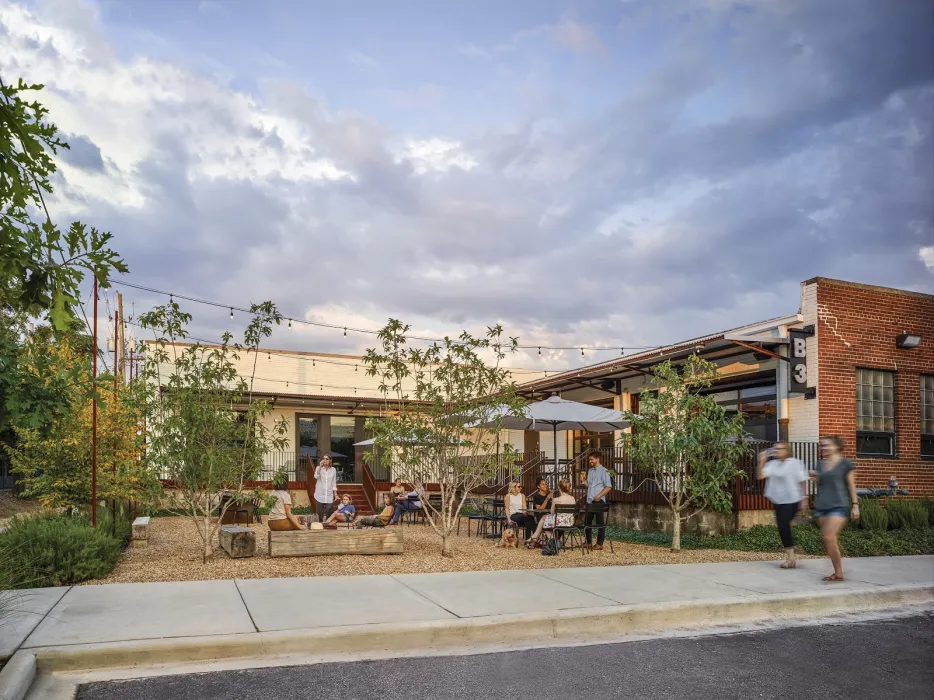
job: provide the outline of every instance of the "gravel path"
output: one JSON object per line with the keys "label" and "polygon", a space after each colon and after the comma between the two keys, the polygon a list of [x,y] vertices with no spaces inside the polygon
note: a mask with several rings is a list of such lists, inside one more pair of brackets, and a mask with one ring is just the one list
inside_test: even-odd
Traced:
{"label": "gravel path", "polygon": [[257,556],[249,559],[231,559],[220,549],[206,565],[201,562],[201,543],[193,523],[185,517],[153,518],[149,547],[127,549],[116,569],[107,577],[88,583],[111,583],[278,577],[502,570],[625,565],[778,560],[780,555],[767,553],[712,550],[692,550],[674,554],[663,548],[614,542],[615,554],[608,549],[583,556],[578,552],[565,552],[556,557],[544,557],[538,551],[497,549],[494,540],[467,537],[463,534],[454,541],[455,557],[446,559],[440,556],[440,540],[427,525],[402,525],[405,553],[401,555],[367,556],[329,556],[290,558],[270,558],[267,554],[266,525],[251,525],[257,534]]}

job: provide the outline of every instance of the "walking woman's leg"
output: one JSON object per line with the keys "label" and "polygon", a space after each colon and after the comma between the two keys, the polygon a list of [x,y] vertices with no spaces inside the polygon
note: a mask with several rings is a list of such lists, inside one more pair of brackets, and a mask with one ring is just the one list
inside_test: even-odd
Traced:
{"label": "walking woman's leg", "polygon": [[778,529],[785,554],[786,568],[792,565],[795,560],[794,549],[794,544],[791,526],[791,522],[797,509],[797,504],[775,504],[774,507]]}
{"label": "walking woman's leg", "polygon": [[846,523],[847,518],[837,515],[828,515],[820,519],[821,529],[826,550],[831,560],[834,571],[834,578],[843,579],[842,562],[842,556],[839,548],[838,537],[839,533]]}

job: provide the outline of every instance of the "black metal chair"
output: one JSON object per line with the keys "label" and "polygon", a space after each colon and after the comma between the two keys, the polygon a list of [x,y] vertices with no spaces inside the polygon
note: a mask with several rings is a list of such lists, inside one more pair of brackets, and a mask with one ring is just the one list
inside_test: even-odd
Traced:
{"label": "black metal chair", "polygon": [[458,519],[458,526],[457,533],[459,536],[460,518],[467,518],[467,536],[470,537],[470,530],[471,522],[477,521],[477,535],[479,535],[483,522],[488,519],[490,514],[488,513],[485,502],[479,498],[472,498],[465,502],[464,506],[471,509],[474,512],[460,515]]}
{"label": "black metal chair", "polygon": [[[588,551],[586,545],[584,530],[578,525],[577,520],[579,512],[577,505],[568,505],[555,504],[555,526],[553,532],[553,537],[559,537],[562,543],[564,548],[580,548],[582,555]],[[562,514],[571,516],[572,525],[561,525],[562,518]]]}
{"label": "black metal chair", "polygon": [[[608,522],[608,518],[610,509],[609,503],[605,502],[595,503],[586,504],[584,511],[585,515],[585,523],[583,528],[585,535],[585,540],[587,534],[595,531],[604,530],[604,541],[609,543],[611,553],[613,553],[613,539],[607,539],[605,535]],[[587,516],[593,513],[603,513],[603,525],[587,525]]]}
{"label": "black metal chair", "polygon": [[494,499],[490,504],[490,512],[487,519],[484,522],[486,531],[487,527],[492,531],[483,533],[488,537],[498,537],[502,535],[503,528],[506,526],[507,520],[505,513],[505,501],[501,499]]}

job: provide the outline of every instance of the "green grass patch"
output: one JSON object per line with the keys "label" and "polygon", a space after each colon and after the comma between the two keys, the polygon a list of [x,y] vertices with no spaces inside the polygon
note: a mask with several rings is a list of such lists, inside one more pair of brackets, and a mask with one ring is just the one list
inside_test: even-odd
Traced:
{"label": "green grass patch", "polygon": [[[934,554],[934,527],[893,530],[866,530],[847,527],[840,535],[840,545],[846,557]],[[779,552],[783,550],[777,528],[769,526],[757,526],[731,535],[706,537],[690,534],[682,534],[681,547],[686,550],[709,549],[744,551]],[[607,530],[607,536],[617,541],[671,548],[671,535],[665,533],[634,531],[610,526]],[[824,553],[822,538],[819,527],[808,524],[794,527],[796,547],[806,554],[820,555]]]}

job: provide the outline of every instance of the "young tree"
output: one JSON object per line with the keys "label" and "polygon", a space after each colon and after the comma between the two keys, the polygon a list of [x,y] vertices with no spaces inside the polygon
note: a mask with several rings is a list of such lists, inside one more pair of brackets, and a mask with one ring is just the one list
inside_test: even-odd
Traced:
{"label": "young tree", "polygon": [[[91,473],[92,459],[91,400],[93,392],[89,349],[83,337],[57,333],[49,326],[42,326],[27,334],[17,371],[32,390],[21,397],[38,396],[41,402],[54,395],[58,408],[51,421],[40,424],[28,423],[14,427],[15,439],[8,446],[14,473],[19,476],[24,495],[39,500],[45,507],[85,509],[91,502]],[[141,435],[142,413],[138,410],[131,389],[119,383],[116,395],[112,391],[100,391],[98,419],[98,474],[97,497],[103,500],[130,501],[146,506],[157,496],[159,483],[141,460],[142,439]],[[62,378],[73,375],[73,379],[63,382]]]}
{"label": "young tree", "polygon": [[[512,463],[515,452],[508,444],[499,455],[495,449],[502,422],[508,415],[517,415],[524,404],[516,395],[516,387],[508,371],[499,365],[507,353],[516,352],[516,339],[504,339],[501,326],[489,327],[485,338],[476,338],[465,332],[457,339],[446,338],[423,349],[407,347],[409,327],[392,318],[378,335],[382,348],[367,350],[364,361],[368,375],[381,378],[380,388],[392,406],[388,416],[367,420],[367,428],[374,433],[375,448],[385,453],[394,476],[422,489],[422,504],[429,512],[428,522],[441,541],[441,554],[447,557],[453,556],[450,539],[465,501],[476,488],[493,478],[502,460]],[[429,483],[438,483],[440,500],[436,505],[426,498],[423,486]]]}
{"label": "young tree", "polygon": [[[221,346],[190,345],[181,350],[174,344],[188,337],[184,327],[192,319],[172,301],[167,305],[159,307],[139,318],[142,326],[156,331],[157,339],[145,345],[146,412],[148,427],[147,459],[164,478],[174,483],[178,494],[173,506],[192,519],[203,542],[203,562],[213,555],[213,542],[225,513],[232,506],[260,494],[244,494],[244,482],[257,479],[266,451],[285,450],[287,425],[278,420],[271,429],[261,421],[272,409],[267,401],[254,399],[253,386],[259,345],[281,321],[281,316],[271,301],[251,306],[252,320],[245,331],[244,344],[230,344],[231,334],[225,333]],[[247,377],[241,376],[236,364],[243,352],[254,357],[252,373]],[[224,502],[222,495],[229,491],[232,497]]]}
{"label": "young tree", "polygon": [[78,379],[72,368],[58,366],[57,386],[32,382],[30,372],[20,370],[21,350],[30,319],[47,317],[56,332],[74,331],[80,287],[86,275],[94,275],[102,287],[107,287],[111,271],[126,272],[127,267],[117,253],[109,247],[111,235],[74,221],[64,233],[53,223],[46,208],[46,197],[52,193],[51,178],[57,170],[52,156],[69,145],[57,137],[57,127],[48,120],[48,111],[35,100],[29,101],[28,93],[40,91],[44,86],[27,84],[20,80],[11,86],[0,77],[0,440],[13,441],[13,426],[42,430],[64,416],[70,407],[63,405],[63,389]]}
{"label": "young tree", "polygon": [[700,395],[696,391],[710,386],[717,375],[717,366],[693,354],[683,366],[677,368],[667,361],[655,369],[654,385],[658,390],[657,396],[642,394],[639,415],[626,411],[625,416],[632,424],[632,433],[623,438],[633,466],[655,483],[671,508],[673,520],[672,551],[680,551],[681,523],[707,507],[719,512],[728,512],[732,505],[730,495],[725,489],[741,472],[737,466],[740,459],[749,449],[744,438],[742,413],[731,418],[710,396]]}

